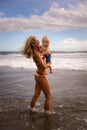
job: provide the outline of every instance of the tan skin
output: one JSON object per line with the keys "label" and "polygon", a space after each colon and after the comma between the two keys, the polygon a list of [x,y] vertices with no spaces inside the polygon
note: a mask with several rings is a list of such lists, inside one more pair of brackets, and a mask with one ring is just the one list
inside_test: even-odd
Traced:
{"label": "tan skin", "polygon": [[[45,102],[44,107],[45,111],[50,111],[51,99],[51,93],[49,79],[48,81],[47,75],[37,75],[39,76],[35,75],[35,82],[36,80],[35,86],[35,90],[34,95],[31,102],[31,108],[34,108],[37,100],[42,90],[45,96]],[[33,52],[32,50],[33,54],[32,52],[33,59],[36,64],[37,68],[37,72],[38,71],[44,74],[47,74],[47,69],[48,71],[49,64],[46,64],[45,60],[42,60],[41,56],[39,52],[39,47],[40,49],[39,45],[39,41],[36,39],[34,44],[33,45]]]}

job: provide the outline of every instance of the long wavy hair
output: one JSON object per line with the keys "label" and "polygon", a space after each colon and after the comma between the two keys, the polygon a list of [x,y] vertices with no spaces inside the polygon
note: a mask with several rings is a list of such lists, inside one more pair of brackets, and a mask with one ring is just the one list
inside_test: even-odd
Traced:
{"label": "long wavy hair", "polygon": [[35,44],[34,43],[36,39],[36,37],[35,36],[32,36],[28,37],[28,38],[25,43],[23,48],[22,49],[22,54],[26,56],[27,58],[31,58],[32,54],[33,45],[31,44]]}

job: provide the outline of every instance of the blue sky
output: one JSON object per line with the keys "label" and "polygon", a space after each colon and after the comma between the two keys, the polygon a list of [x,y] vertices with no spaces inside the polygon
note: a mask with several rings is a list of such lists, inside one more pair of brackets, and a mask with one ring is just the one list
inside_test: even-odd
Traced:
{"label": "blue sky", "polygon": [[50,46],[51,50],[62,51],[87,51],[87,4],[87,0],[39,0],[0,0],[0,51],[20,51],[20,50],[28,36],[33,35],[37,36],[41,43],[41,40],[44,35],[48,35],[50,37],[51,41]]}

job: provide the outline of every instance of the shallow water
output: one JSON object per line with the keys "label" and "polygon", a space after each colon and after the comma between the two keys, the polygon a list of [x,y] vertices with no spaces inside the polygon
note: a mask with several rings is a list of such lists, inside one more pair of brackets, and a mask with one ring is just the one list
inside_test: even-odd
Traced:
{"label": "shallow water", "polygon": [[7,67],[3,67],[1,68],[0,69],[0,130],[86,130],[87,128],[87,84],[86,80],[87,74],[86,72],[74,71],[66,71],[54,70],[54,73],[51,75],[49,75],[49,79],[51,84],[52,98],[51,111],[56,113],[49,114],[51,115],[47,115],[43,112],[44,100],[44,96],[41,92],[41,94],[36,105],[37,112],[35,113],[29,111],[30,103],[34,90],[34,78],[33,80],[34,73],[33,71],[26,69],[14,69]]}
{"label": "shallow water", "polygon": [[79,130],[86,130],[87,128],[87,114],[86,116],[87,110],[86,106],[87,107],[84,103],[85,102],[81,103],[78,102],[74,103],[69,102],[65,105],[66,104],[57,104],[55,101],[52,105],[52,111],[55,111],[55,113],[48,115],[46,115],[43,111],[42,113],[43,108],[43,104],[40,102],[37,103],[36,108],[39,110],[36,112],[30,112],[29,110],[29,106],[30,102],[29,99],[19,98],[9,98],[7,99],[0,99],[0,126],[1,130],[13,130],[17,129],[26,130]]}

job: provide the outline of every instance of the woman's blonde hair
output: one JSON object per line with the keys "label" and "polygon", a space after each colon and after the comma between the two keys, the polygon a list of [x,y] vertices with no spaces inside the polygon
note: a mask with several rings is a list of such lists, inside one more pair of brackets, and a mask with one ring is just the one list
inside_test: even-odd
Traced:
{"label": "woman's blonde hair", "polygon": [[26,56],[27,58],[31,58],[32,52],[32,48],[33,50],[32,46],[33,48],[32,43],[33,45],[36,39],[36,37],[35,36],[32,36],[28,37],[28,39],[26,41],[22,50],[22,54]]}

